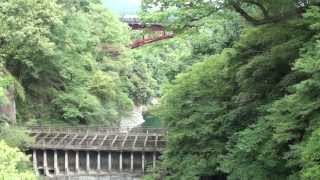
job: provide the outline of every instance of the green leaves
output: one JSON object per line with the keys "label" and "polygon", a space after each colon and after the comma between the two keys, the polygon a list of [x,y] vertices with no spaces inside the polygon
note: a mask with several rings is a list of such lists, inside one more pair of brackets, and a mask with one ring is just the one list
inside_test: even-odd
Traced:
{"label": "green leaves", "polygon": [[[105,9],[101,2],[95,0],[73,1],[55,1],[13,0],[13,1],[0,1],[0,17],[1,21],[0,34],[0,59],[4,66],[16,80],[15,86],[20,98],[16,98],[18,117],[23,121],[31,121],[40,123],[57,122],[76,124],[98,124],[112,125],[119,121],[121,116],[129,112],[134,104],[147,103],[152,93],[150,89],[152,82],[145,66],[142,66],[131,57],[130,51],[127,47],[130,41],[129,28],[119,21],[117,17]],[[4,101],[4,90],[0,90],[0,98]]]}
{"label": "green leaves", "polygon": [[320,176],[319,172],[320,168],[319,159],[320,161],[319,147],[320,149],[319,143],[320,133],[319,129],[318,129],[313,132],[306,145],[303,149],[302,156],[303,158],[304,168],[302,171],[303,174],[302,179],[309,180],[318,178]]}
{"label": "green leaves", "polygon": [[56,111],[61,114],[63,119],[66,123],[79,124],[86,124],[86,125],[99,122],[102,123],[104,119],[104,115],[103,112],[104,108],[101,105],[98,99],[94,96],[90,94],[84,89],[73,89],[66,93],[59,95],[57,99],[53,102],[57,107]]}
{"label": "green leaves", "polygon": [[0,177],[6,179],[21,179],[21,178],[25,179],[36,180],[36,178],[33,174],[31,169],[32,169],[29,165],[29,161],[28,163],[29,158],[16,148],[9,147],[2,139],[0,142]]}
{"label": "green leaves", "polygon": [[[234,43],[230,49],[225,48],[221,53],[216,54],[219,50],[208,48],[206,53],[215,55],[204,59],[202,63],[196,63],[188,70],[178,75],[166,89],[158,111],[160,118],[164,121],[170,132],[168,148],[164,156],[163,166],[167,168],[169,174],[168,179],[190,179],[203,175],[221,175],[221,171],[227,174],[228,179],[256,179],[260,180],[275,179],[314,179],[317,175],[318,162],[309,157],[317,157],[316,150],[305,146],[314,142],[317,136],[312,134],[320,125],[317,120],[319,116],[319,74],[317,62],[319,37],[316,26],[318,14],[317,8],[312,8],[303,19],[297,18],[256,27],[247,27],[242,33],[239,40]],[[265,5],[274,10],[273,14],[289,12],[286,9],[276,9],[277,4],[265,1]],[[212,33],[212,37],[221,36],[220,33]],[[200,47],[200,52],[209,46]],[[281,2],[280,6],[285,6],[286,2]],[[313,163],[306,163],[309,159]],[[307,152],[307,148],[313,149]],[[312,140],[311,136],[315,136]]]}

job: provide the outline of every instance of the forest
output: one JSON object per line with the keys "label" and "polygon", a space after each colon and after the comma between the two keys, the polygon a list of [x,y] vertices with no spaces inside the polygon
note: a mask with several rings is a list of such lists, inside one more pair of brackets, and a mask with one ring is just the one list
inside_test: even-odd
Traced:
{"label": "forest", "polygon": [[[320,2],[316,0],[144,0],[139,15],[143,22],[157,22],[165,26],[176,37],[130,50],[130,44],[138,35],[122,22],[98,0],[1,0],[0,5],[0,108],[0,177],[36,179],[29,158],[24,154],[25,144],[32,141],[30,137],[14,125],[24,126],[45,124],[90,125],[115,126],[123,115],[128,114],[135,105],[148,105],[154,97],[161,100],[148,111],[149,115],[161,120],[162,126],[168,130],[168,144],[155,173],[145,176],[145,180],[197,180],[201,179],[236,180],[320,180],[320,48]],[[14,107],[14,114],[5,112],[9,107]]]}

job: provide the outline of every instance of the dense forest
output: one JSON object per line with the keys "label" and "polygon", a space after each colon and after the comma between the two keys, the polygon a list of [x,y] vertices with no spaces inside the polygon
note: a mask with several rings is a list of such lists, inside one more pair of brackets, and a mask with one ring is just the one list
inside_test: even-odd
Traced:
{"label": "dense forest", "polygon": [[[0,177],[25,177],[35,179],[27,158],[22,152],[27,141],[33,141],[20,130],[15,128],[11,124],[29,125],[40,124],[96,125],[116,126],[121,116],[127,114],[136,105],[148,105],[152,98],[160,98],[160,103],[147,112],[159,119],[169,131],[168,144],[157,172],[144,179],[195,180],[203,178],[239,180],[320,180],[320,142],[320,98],[318,94],[320,89],[320,3],[316,0],[219,0],[215,1],[201,0],[144,0],[140,14],[143,22],[159,22],[175,34],[175,38],[132,49],[128,46],[139,35],[131,30],[97,0],[1,0],[0,5],[0,100],[1,107],[0,152]],[[14,114],[7,112],[14,107]]]}
{"label": "dense forest", "polygon": [[[171,27],[173,31],[184,34],[191,43],[191,55],[181,60],[191,59],[197,62],[178,75],[165,89],[161,103],[157,111],[159,116],[164,122],[169,131],[169,144],[163,158],[161,173],[155,178],[178,179],[186,179],[190,180],[208,177],[219,179],[263,180],[304,179],[320,179],[319,148],[319,79],[319,35],[320,9],[318,1],[288,0],[250,1],[246,0],[231,1],[151,1],[145,1],[144,7],[145,11],[144,16],[145,20],[156,20],[164,23]],[[153,6],[162,7],[156,12],[152,11]],[[193,32],[201,36],[197,39]]]}

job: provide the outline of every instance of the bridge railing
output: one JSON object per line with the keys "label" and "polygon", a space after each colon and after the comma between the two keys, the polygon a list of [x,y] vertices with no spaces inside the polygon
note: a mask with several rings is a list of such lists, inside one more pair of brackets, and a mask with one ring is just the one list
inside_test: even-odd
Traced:
{"label": "bridge railing", "polygon": [[162,128],[135,128],[123,127],[119,128],[119,127],[114,128],[106,127],[60,127],[40,126],[31,126],[26,128],[32,133],[55,133],[76,134],[103,134],[101,135],[108,134],[122,134],[120,133],[129,134],[167,134],[166,130]]}

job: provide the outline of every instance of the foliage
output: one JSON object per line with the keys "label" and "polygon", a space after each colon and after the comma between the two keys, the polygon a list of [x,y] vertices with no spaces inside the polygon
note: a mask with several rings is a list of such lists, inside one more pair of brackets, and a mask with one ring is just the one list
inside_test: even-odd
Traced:
{"label": "foliage", "polygon": [[302,172],[303,174],[302,179],[315,179],[319,177],[320,176],[319,172],[320,165],[318,161],[319,159],[319,131],[320,133],[319,129],[318,129],[314,131],[308,142],[303,150],[302,155],[303,160],[304,164],[304,168]]}
{"label": "foliage", "polygon": [[0,142],[0,163],[1,161],[0,168],[0,177],[6,179],[26,179],[35,180],[36,178],[33,174],[30,167],[28,160],[28,157],[26,156],[16,148],[13,148],[9,146],[2,140]]}
{"label": "foliage", "polygon": [[133,104],[146,103],[152,94],[150,90],[151,80],[148,76],[148,72],[133,59],[127,48],[130,40],[128,28],[123,24],[112,14],[104,8],[100,1],[93,0],[73,1],[48,0],[42,1],[24,0],[0,1],[0,13],[1,19],[0,38],[1,42],[0,51],[0,58],[5,68],[17,82],[16,90],[22,89],[25,93],[25,100],[17,98],[18,119],[22,122],[29,121],[35,123],[49,123],[94,124],[101,123],[107,125],[113,125],[124,115],[131,110]]}
{"label": "foliage", "polygon": [[150,86],[154,92],[154,95],[159,96],[161,95],[161,86],[166,83],[170,81],[174,78],[177,73],[181,71],[182,58],[189,56],[189,54],[181,54],[189,49],[188,48],[187,44],[180,39],[176,38],[173,40],[169,40],[165,42],[161,42],[156,44],[149,45],[139,48],[133,52],[135,57],[136,61],[142,64],[146,67],[149,72],[150,78],[154,81],[152,86]]}
{"label": "foliage", "polygon": [[2,123],[0,123],[2,126],[0,129],[0,140],[1,140],[5,141],[8,146],[15,147],[22,149],[26,148],[28,144],[32,143],[34,139],[29,136],[24,128],[12,127]]}
{"label": "foliage", "polygon": [[143,3],[143,8],[144,12],[151,12],[156,15],[147,19],[158,19],[180,31],[183,31],[188,28],[198,27],[202,20],[217,12],[227,10],[225,9],[230,9],[238,13],[248,22],[254,25],[261,25],[271,23],[275,23],[295,18],[305,11],[308,8],[313,5],[319,5],[319,1],[315,0],[260,0],[262,1],[254,0],[215,0],[217,1],[199,0],[195,1],[191,0],[170,0],[172,1],[164,0],[145,0]]}
{"label": "foliage", "polygon": [[[153,96],[162,96],[161,103],[157,109],[157,118],[161,119],[169,131],[169,140],[161,166],[154,176],[150,175],[146,179],[179,179],[195,180],[203,176],[234,180],[240,179],[277,180],[319,179],[319,150],[320,126],[319,122],[320,58],[320,6],[317,1],[293,0],[224,0],[218,1],[144,0],[142,17],[145,22],[163,23],[176,37],[167,41],[144,46],[132,51],[127,48],[130,40],[128,28],[123,25],[96,0],[62,1],[5,0],[0,2],[0,60],[1,64],[0,95],[0,103],[5,102],[5,92],[7,87],[13,84],[20,98],[17,98],[20,121],[41,123],[98,124],[112,125],[134,105],[147,104]],[[21,141],[12,141],[24,137],[15,130],[7,132],[5,128],[0,136],[14,145],[21,146]],[[1,142],[0,150],[9,148]],[[25,161],[19,157],[16,162]],[[139,36],[134,31],[131,36]]]}
{"label": "foliage", "polygon": [[[312,8],[305,16],[306,24],[310,27],[309,31],[313,34],[312,38],[304,43],[300,53],[300,57],[295,62],[293,70],[299,73],[304,74],[304,78],[296,83],[292,86],[288,86],[289,94],[273,102],[267,110],[267,114],[257,122],[256,126],[252,127],[252,130],[245,130],[239,133],[237,139],[236,147],[232,149],[229,157],[235,160],[233,167],[239,169],[238,161],[244,157],[249,156],[252,162],[258,164],[260,171],[263,175],[261,179],[279,178],[280,179],[288,178],[293,179],[317,179],[318,175],[314,169],[319,164],[314,162],[311,157],[316,157],[317,152],[313,149],[318,147],[314,144],[312,144],[315,140],[319,126],[317,120],[319,117],[318,108],[319,110],[319,104],[316,91],[319,87],[317,82],[319,81],[316,70],[317,66],[312,63],[317,62],[318,57],[316,49],[319,29],[315,26],[318,22],[319,12],[319,8]],[[256,142],[255,146],[239,149],[245,145],[245,144]],[[246,137],[254,137],[255,141],[250,138],[245,141]],[[237,170],[233,170],[237,173],[241,172]],[[238,155],[234,156],[236,152]]]}
{"label": "foliage", "polygon": [[[180,34],[178,30],[170,26],[164,26],[170,30],[174,30],[175,37],[173,39],[141,47],[135,50],[134,53],[135,58],[138,62],[145,63],[153,78],[156,82],[154,86],[153,86],[156,96],[161,96],[163,93],[163,89],[164,85],[173,81],[178,74],[186,70],[195,63],[202,61],[206,57],[212,54],[219,53],[226,47],[230,46],[238,38],[242,28],[238,21],[238,18],[235,13],[228,11],[228,12],[212,14],[209,18],[203,19],[197,28],[192,29]],[[157,19],[158,15],[144,13],[142,17],[147,22],[151,21],[161,22],[161,19]],[[180,22],[176,22],[174,24],[176,25]]]}
{"label": "foliage", "polygon": [[[6,104],[8,100],[6,96],[6,91],[7,89],[12,83],[9,76],[4,72],[3,71],[1,72],[0,70],[0,105]],[[4,68],[0,66],[1,69],[5,69]]]}
{"label": "foliage", "polygon": [[[162,165],[169,170],[166,179],[197,179],[201,176],[229,177],[228,179],[315,179],[318,175],[316,171],[318,167],[316,142],[318,125],[318,80],[318,52],[319,8],[309,6],[315,3],[295,5],[296,1],[258,1],[237,1],[244,13],[230,1],[226,1],[213,7],[203,6],[211,1],[202,1],[198,4],[184,1],[154,1],[145,3],[150,6],[146,10],[158,2],[159,11],[151,11],[150,19],[155,18],[161,19],[166,23],[171,23],[180,26],[172,28],[178,32],[182,29],[188,32],[204,24],[215,12],[230,11],[222,8],[229,7],[254,26],[244,24],[245,28],[237,42],[225,45],[223,52],[208,50],[207,54],[215,54],[202,62],[194,64],[190,69],[183,73],[178,75],[166,89],[159,108],[159,117],[164,121],[170,132],[169,137],[169,142]],[[302,19],[298,14],[303,12],[310,8]],[[250,17],[246,17],[245,13],[251,13]],[[264,11],[264,7],[268,14],[268,18]],[[172,14],[174,18],[165,16]],[[254,22],[258,17],[259,21]],[[283,17],[290,14],[287,18]]]}

